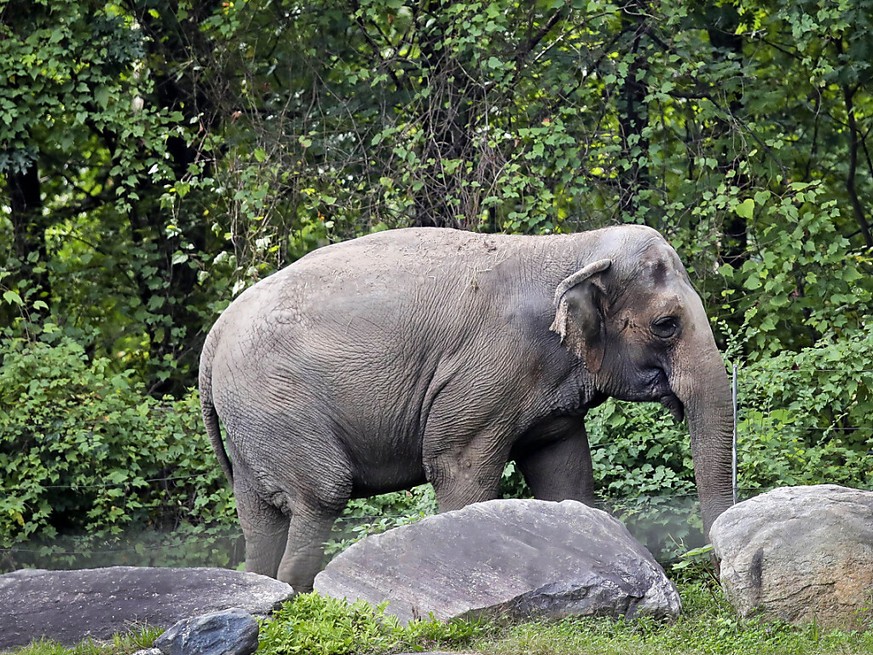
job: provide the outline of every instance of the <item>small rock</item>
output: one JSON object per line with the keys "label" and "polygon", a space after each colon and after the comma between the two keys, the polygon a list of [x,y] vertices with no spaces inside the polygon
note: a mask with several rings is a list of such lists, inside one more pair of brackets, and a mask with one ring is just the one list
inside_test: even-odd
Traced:
{"label": "small rock", "polygon": [[211,613],[179,621],[157,639],[155,645],[163,655],[250,655],[257,650],[259,629],[256,619],[249,613],[236,607],[225,611]]}
{"label": "small rock", "polygon": [[778,619],[799,625],[813,623],[826,628],[854,629],[872,625],[871,600],[873,596],[873,492],[856,490],[834,485],[819,485],[780,488],[740,503],[724,512],[713,524],[710,535],[716,556],[721,559],[721,582],[727,596],[741,617],[758,613],[769,619]]}
{"label": "small rock", "polygon": [[585,615],[677,617],[681,607],[677,592],[651,554],[635,540],[620,522],[604,512],[574,501],[494,500],[438,515],[367,538],[337,556],[315,579],[316,592],[353,601],[363,599],[374,605],[388,600],[387,612],[404,622],[433,613],[438,619],[488,614],[517,618]]}
{"label": "small rock", "polygon": [[150,648],[137,651],[132,655],[163,655],[162,651],[157,648]]}

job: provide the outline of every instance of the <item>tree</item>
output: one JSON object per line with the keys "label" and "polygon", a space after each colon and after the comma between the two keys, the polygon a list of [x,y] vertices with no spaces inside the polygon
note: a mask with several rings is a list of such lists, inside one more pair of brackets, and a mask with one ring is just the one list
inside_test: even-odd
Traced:
{"label": "tree", "polygon": [[[872,124],[866,4],[842,2],[823,10],[806,2],[705,5],[667,2],[473,2],[329,0],[303,5],[289,0],[221,2],[37,2],[31,12],[8,0],[2,6],[4,41],[0,166],[8,196],[1,324],[15,330],[53,320],[97,353],[139,371],[155,394],[192,384],[201,337],[219,309],[239,290],[318,245],[388,227],[435,225],[529,233],[583,229],[620,221],[641,221],[661,230],[678,246],[710,305],[719,305],[726,334],[757,334],[748,351],[808,346],[838,324],[815,309],[816,300],[856,296],[843,329],[859,325],[870,290],[870,196],[873,172],[867,141]],[[779,283],[760,281],[759,272],[784,270]],[[792,245],[800,237],[819,255],[807,256]]]}
{"label": "tree", "polygon": [[[833,442],[814,459],[830,471],[851,471],[871,447],[860,429],[869,404],[867,360],[873,275],[871,131],[873,127],[873,0],[690,3],[673,0],[536,0],[532,2],[424,0],[147,0],[0,0],[0,335],[0,363],[11,382],[0,410],[0,464],[16,462],[15,489],[0,496],[3,532],[23,532],[103,514],[58,498],[55,453],[112,452],[111,467],[145,437],[125,441],[125,430],[165,435],[158,463],[158,472],[200,465],[184,447],[198,412],[191,394],[202,337],[220,311],[242,289],[320,245],[382,229],[418,225],[533,234],[574,231],[630,220],[658,228],[676,246],[711,313],[728,358],[747,362],[755,380],[748,415],[767,433],[751,446],[770,481],[783,473],[770,454],[782,444],[816,446],[817,431]],[[646,483],[679,491],[690,487],[682,451],[649,446],[653,415],[607,407],[594,443],[621,445],[612,433],[635,426],[621,455],[603,447],[605,483],[617,492]],[[820,391],[798,374],[785,384],[776,368],[819,367]],[[160,501],[143,502],[141,475],[124,492],[158,517]],[[662,452],[652,476],[631,453]],[[82,484],[95,474],[84,459],[72,478]],[[99,501],[110,508],[119,489],[108,489]],[[20,371],[36,371],[44,379],[22,382]],[[54,400],[61,385],[72,386],[67,400]],[[790,413],[766,411],[779,401]],[[806,465],[801,480],[821,469]],[[174,395],[176,402],[142,397]]]}
{"label": "tree", "polygon": [[[186,249],[204,249],[205,230],[198,220],[178,221],[183,227],[174,229],[166,211],[167,186],[189,174],[197,156],[189,127],[203,110],[184,95],[195,96],[197,86],[177,73],[189,62],[189,51],[164,37],[174,26],[152,27],[161,15],[157,9],[92,2],[69,1],[2,4],[3,55],[0,130],[0,166],[10,198],[9,215],[12,236],[2,280],[8,301],[3,324],[10,325],[18,311],[24,311],[31,329],[46,319],[50,304],[57,310],[53,316],[100,353],[122,350],[129,366],[140,360],[156,391],[165,388],[177,369],[190,377],[197,345],[186,343],[202,326],[189,310],[189,297],[196,283],[196,271],[186,264]],[[143,69],[143,61],[163,61],[166,66]]]}

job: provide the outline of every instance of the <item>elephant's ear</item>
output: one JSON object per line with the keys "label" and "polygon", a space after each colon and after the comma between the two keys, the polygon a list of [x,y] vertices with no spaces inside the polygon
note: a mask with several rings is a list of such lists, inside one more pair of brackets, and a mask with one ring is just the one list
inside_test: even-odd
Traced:
{"label": "elephant's ear", "polygon": [[600,371],[604,352],[605,338],[601,304],[602,289],[591,278],[611,267],[611,259],[602,259],[587,265],[561,282],[556,289],[554,299],[556,314],[550,329],[559,335],[562,343],[583,359],[591,372]]}

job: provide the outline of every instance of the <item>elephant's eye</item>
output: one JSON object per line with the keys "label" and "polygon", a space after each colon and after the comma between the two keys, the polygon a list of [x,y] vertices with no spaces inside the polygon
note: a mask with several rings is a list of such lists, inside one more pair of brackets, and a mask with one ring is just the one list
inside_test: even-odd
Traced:
{"label": "elephant's eye", "polygon": [[651,323],[651,327],[652,333],[661,338],[666,339],[673,337],[678,331],[679,327],[678,320],[674,317],[667,316],[657,319]]}

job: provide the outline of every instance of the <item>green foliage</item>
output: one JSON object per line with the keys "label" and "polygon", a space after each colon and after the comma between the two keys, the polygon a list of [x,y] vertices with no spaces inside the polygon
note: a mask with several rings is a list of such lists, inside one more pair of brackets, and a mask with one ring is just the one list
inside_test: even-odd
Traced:
{"label": "green foliage", "polygon": [[0,79],[3,83],[0,87],[0,171],[24,171],[40,154],[40,140],[53,133],[60,137],[51,143],[44,143],[58,155],[73,155],[77,145],[88,138],[89,122],[103,129],[124,119],[138,90],[138,81],[132,73],[134,65],[144,54],[141,39],[117,6],[111,3],[66,0],[25,2],[5,0],[0,5],[4,19],[0,24]]}
{"label": "green foliage", "polygon": [[234,505],[223,477],[207,456],[210,447],[202,430],[198,398],[194,392],[179,400],[150,398],[141,383],[128,372],[113,373],[109,362],[101,357],[90,362],[81,346],[46,325],[42,341],[8,340],[2,342],[0,377],[0,465],[4,470],[3,492],[0,498],[0,546],[7,547],[34,537],[53,538],[59,531],[88,533],[106,538],[134,525],[160,530],[173,528],[184,522],[198,523],[231,520]]}
{"label": "green foliage", "polygon": [[705,545],[682,553],[669,567],[668,577],[677,585],[697,585],[701,584],[720,585],[719,573],[716,569],[713,558],[713,547],[710,543]]}
{"label": "green foliage", "polygon": [[441,622],[431,618],[414,621],[402,627],[394,616],[385,614],[386,604],[375,608],[362,601],[350,604],[346,601],[310,593],[299,595],[284,604],[271,619],[262,624],[259,651],[267,655],[294,655],[303,653],[317,655],[342,655],[365,652],[373,654],[420,650],[436,650],[443,646],[462,646],[482,632],[481,627],[476,622],[461,621]]}
{"label": "green foliage", "polygon": [[5,205],[0,222],[0,324],[25,330],[17,315],[55,313],[54,321],[86,347],[143,377],[152,392],[181,394],[193,382],[198,342],[217,311],[239,290],[319,245],[378,229],[415,224],[533,233],[581,229],[618,221],[647,222],[674,240],[707,299],[727,300],[719,317],[750,358],[809,345],[830,329],[855,330],[871,293],[869,208],[862,201],[873,189],[868,147],[871,100],[869,0],[815,8],[806,1],[701,6],[667,2],[636,10],[634,3],[474,2],[440,4],[319,1],[294,10],[275,0],[162,4],[2,0],[0,123],[0,172],[10,193],[32,177],[31,200]]}
{"label": "green foliage", "polygon": [[683,552],[699,538],[700,526],[688,433],[684,425],[677,423],[660,405],[621,403],[610,400],[589,413],[586,421],[595,475],[595,491],[604,507],[624,522],[635,537],[643,543],[662,561],[676,556]]}
{"label": "green foliage", "polygon": [[677,424],[667,411],[657,405],[626,404],[610,401],[590,413],[587,421],[593,461],[598,481],[604,493],[618,497],[664,493],[683,495],[694,492],[686,477],[676,473],[688,468],[692,460],[685,425]]}
{"label": "green foliage", "polygon": [[873,447],[873,366],[873,325],[846,338],[823,338],[817,345],[797,352],[788,351],[742,369],[740,393],[742,408],[738,429],[740,487],[750,492],[786,485],[833,483],[859,488],[873,488],[873,480],[869,460]]}
{"label": "green foliage", "polygon": [[[726,263],[720,270],[726,284],[737,287],[727,289],[721,294],[733,303],[727,307],[743,315],[743,324],[731,335],[733,349],[753,360],[810,345],[829,333],[835,337],[852,333],[863,324],[865,316],[869,311],[873,289],[869,283],[870,255],[859,249],[853,250],[849,241],[837,230],[839,211],[836,201],[824,199],[821,184],[792,183],[787,194],[777,198],[767,191],[755,193],[760,216],[749,224],[755,229],[756,239],[748,245],[750,255],[738,270]],[[789,220],[790,230],[779,220]]]}
{"label": "green foliage", "polygon": [[205,173],[203,142],[191,147],[199,128],[183,93],[174,93],[172,85],[181,79],[178,69],[167,74],[168,57],[184,69],[189,63],[186,53],[171,50],[178,41],[149,33],[159,12],[143,10],[142,3],[110,3],[74,0],[28,2],[1,0],[0,5],[0,81],[0,178],[9,201],[0,214],[0,288],[7,303],[0,303],[0,325],[16,335],[38,332],[39,324],[54,310],[53,322],[87,348],[111,359],[115,371],[129,369],[152,389],[182,394],[194,375],[189,340],[196,335],[204,314],[212,315],[208,301],[201,299],[203,311],[192,307],[206,237],[200,224],[202,194],[191,193],[185,208],[173,204],[185,177]]}
{"label": "green foliage", "polygon": [[[13,468],[0,493],[0,538],[7,543],[74,530],[108,534],[137,523],[159,527],[230,517],[232,507],[204,441],[191,388],[202,338],[217,314],[246,286],[323,244],[381,229],[411,225],[454,225],[476,230],[528,233],[563,232],[625,221],[644,222],[663,231],[675,245],[704,298],[730,362],[741,362],[740,486],[750,491],[793,482],[834,481],[869,487],[870,315],[873,275],[871,128],[873,124],[873,1],[729,3],[493,2],[433,3],[324,0],[297,6],[275,0],[194,3],[0,0],[0,186],[8,200],[0,205],[0,457]],[[681,551],[694,531],[693,491],[687,436],[659,408],[609,403],[588,416],[595,468],[604,502],[658,550]],[[354,535],[335,534],[331,549],[431,510],[423,494],[352,504],[346,518],[360,524]],[[520,473],[510,464],[502,480],[505,493],[527,494]]]}

